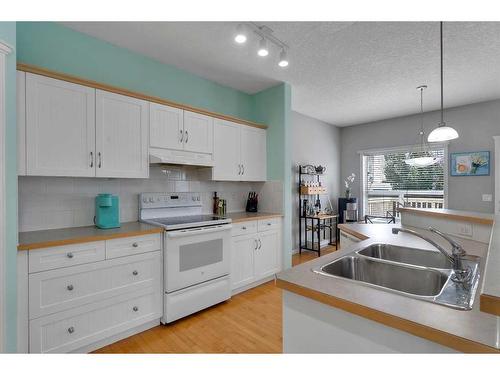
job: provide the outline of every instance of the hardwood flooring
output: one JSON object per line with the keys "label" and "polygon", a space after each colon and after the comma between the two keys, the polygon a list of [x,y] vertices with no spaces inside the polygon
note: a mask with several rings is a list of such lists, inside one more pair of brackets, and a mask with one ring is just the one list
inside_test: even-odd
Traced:
{"label": "hardwood flooring", "polygon": [[[165,326],[158,326],[95,351],[95,353],[282,353],[282,291],[274,285],[274,280],[234,296],[230,300],[207,309]],[[301,254],[293,254],[292,261],[293,266],[315,258],[317,253],[305,251]],[[333,246],[322,251],[322,255],[335,251]]]}

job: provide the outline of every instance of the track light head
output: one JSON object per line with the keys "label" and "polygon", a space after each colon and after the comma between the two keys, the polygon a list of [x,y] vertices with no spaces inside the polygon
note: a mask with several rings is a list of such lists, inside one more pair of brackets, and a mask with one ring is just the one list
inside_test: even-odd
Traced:
{"label": "track light head", "polygon": [[259,48],[257,54],[262,57],[264,57],[268,56],[269,52],[267,41],[264,37],[261,39],[259,43]]}
{"label": "track light head", "polygon": [[280,53],[280,55],[278,65],[283,68],[287,67],[289,64],[288,57],[287,59],[287,54],[285,49],[281,49],[283,50]]}
{"label": "track light head", "polygon": [[239,24],[236,29],[236,33],[234,39],[236,43],[241,44],[245,43],[247,41],[247,37],[245,29],[243,24]]}

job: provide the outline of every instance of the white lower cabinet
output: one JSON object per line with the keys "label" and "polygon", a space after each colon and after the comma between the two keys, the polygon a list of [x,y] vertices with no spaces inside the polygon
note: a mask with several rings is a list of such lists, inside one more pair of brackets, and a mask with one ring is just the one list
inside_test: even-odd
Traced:
{"label": "white lower cabinet", "polygon": [[[268,281],[269,277],[280,271],[281,267],[281,248],[280,219],[272,219],[277,220],[277,224],[271,226],[261,225],[261,221],[251,221],[234,224],[232,234],[231,273],[231,286],[233,293],[237,293],[262,282]],[[249,234],[244,232],[249,230]],[[257,231],[256,228],[262,228]]]}
{"label": "white lower cabinet", "polygon": [[[23,286],[19,291],[19,298],[27,299],[19,305],[21,323],[19,340],[27,342],[28,347],[21,350],[33,353],[59,353],[91,350],[127,336],[127,333],[155,323],[159,325],[159,320],[162,315],[162,267],[161,234],[145,235],[67,246],[61,246],[28,252],[26,261],[24,257],[19,260],[26,265],[20,268],[18,283]],[[89,251],[92,256],[80,257],[80,253],[86,255]],[[26,333],[22,326],[29,326]]]}

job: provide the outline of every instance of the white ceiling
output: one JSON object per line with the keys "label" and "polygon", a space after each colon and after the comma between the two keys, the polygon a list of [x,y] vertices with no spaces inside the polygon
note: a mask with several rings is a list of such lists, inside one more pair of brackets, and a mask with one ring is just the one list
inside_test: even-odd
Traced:
{"label": "white ceiling", "polygon": [[[292,109],[296,111],[338,126],[345,126],[416,113],[419,109],[419,94],[415,88],[422,83],[429,86],[423,101],[426,111],[439,109],[439,22],[266,22],[276,35],[290,46],[289,56],[290,64],[285,70],[277,66],[278,50],[272,50],[267,59],[256,56],[257,37],[253,38],[245,45],[237,45],[233,40],[236,23],[228,22],[65,22],[66,26],[180,68],[224,85],[249,93],[254,93],[284,81],[292,85]],[[445,78],[445,106],[450,107],[500,98],[500,22],[452,22],[444,24]]]}

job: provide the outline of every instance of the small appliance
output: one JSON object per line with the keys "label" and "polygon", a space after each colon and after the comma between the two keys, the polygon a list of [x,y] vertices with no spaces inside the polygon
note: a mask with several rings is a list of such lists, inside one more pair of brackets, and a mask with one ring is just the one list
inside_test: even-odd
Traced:
{"label": "small appliance", "polygon": [[114,195],[105,193],[106,194],[99,194],[95,199],[95,213],[94,222],[97,227],[101,229],[107,229],[116,228],[120,227],[119,201],[119,197]]}

